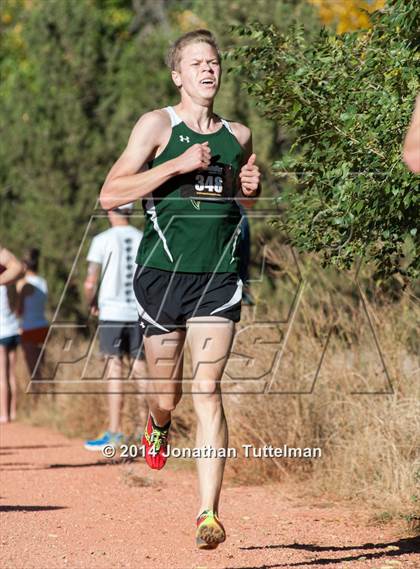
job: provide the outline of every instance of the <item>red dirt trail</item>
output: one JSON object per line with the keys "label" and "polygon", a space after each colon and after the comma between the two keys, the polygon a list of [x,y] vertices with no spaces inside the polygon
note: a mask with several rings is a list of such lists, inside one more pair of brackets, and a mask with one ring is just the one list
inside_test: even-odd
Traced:
{"label": "red dirt trail", "polygon": [[178,467],[172,458],[164,470],[157,472],[149,470],[142,458],[131,464],[112,464],[100,455],[84,450],[81,440],[70,439],[49,430],[19,423],[2,426],[0,455],[2,468],[0,492],[1,541],[0,564],[2,569],[38,568],[43,569],[113,569],[122,568],[145,569],[268,569],[287,568],[416,569],[420,567],[419,540],[405,536],[402,524],[382,526],[370,525],[367,513],[350,506],[299,495],[297,488],[278,484],[258,487],[225,485],[222,497],[221,518],[227,530],[228,540],[215,551],[199,551],[195,549],[194,536],[197,497],[195,471]]}

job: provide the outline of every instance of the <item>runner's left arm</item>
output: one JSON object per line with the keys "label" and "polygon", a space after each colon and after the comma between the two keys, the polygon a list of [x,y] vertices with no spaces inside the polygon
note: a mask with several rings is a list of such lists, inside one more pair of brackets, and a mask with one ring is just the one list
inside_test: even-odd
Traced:
{"label": "runner's left arm", "polygon": [[240,204],[247,208],[253,207],[262,190],[260,180],[261,176],[259,168],[255,163],[256,159],[256,155],[253,151],[252,136],[250,129],[238,123],[231,123],[234,133],[244,150],[243,157],[243,164],[239,174],[238,182],[239,190],[236,199]]}

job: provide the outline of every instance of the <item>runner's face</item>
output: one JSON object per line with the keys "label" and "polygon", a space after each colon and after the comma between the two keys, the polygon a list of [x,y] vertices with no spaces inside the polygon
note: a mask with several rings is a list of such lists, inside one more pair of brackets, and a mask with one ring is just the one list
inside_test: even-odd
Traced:
{"label": "runner's face", "polygon": [[208,100],[212,100],[216,95],[220,85],[221,73],[221,69],[217,53],[211,45],[203,42],[190,44],[183,48],[180,63],[179,70],[173,72],[173,77],[176,85],[183,88],[189,94]]}

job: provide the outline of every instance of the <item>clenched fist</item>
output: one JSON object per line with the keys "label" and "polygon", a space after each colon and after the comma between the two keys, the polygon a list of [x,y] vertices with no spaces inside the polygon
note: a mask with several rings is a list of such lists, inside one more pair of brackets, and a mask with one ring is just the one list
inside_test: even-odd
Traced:
{"label": "clenched fist", "polygon": [[211,152],[207,141],[201,144],[195,144],[178,157],[176,159],[177,169],[181,175],[199,169],[206,169],[210,164]]}
{"label": "clenched fist", "polygon": [[249,158],[247,163],[242,167],[239,175],[241,186],[242,191],[244,195],[248,197],[252,197],[256,195],[260,182],[260,177],[261,175],[258,166],[255,165],[256,155],[254,152]]}

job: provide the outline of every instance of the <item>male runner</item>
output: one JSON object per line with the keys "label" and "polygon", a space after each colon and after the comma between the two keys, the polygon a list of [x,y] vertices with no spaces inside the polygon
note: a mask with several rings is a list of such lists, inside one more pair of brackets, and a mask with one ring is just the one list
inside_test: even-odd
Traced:
{"label": "male runner", "polygon": [[[220,383],[234,336],[234,323],[240,320],[242,282],[238,275],[241,214],[236,199],[249,207],[260,192],[260,174],[253,155],[250,129],[241,124],[228,122],[213,113],[213,102],[220,86],[221,74],[220,56],[214,37],[205,29],[183,35],[170,50],[169,61],[173,80],[179,91],[180,104],[144,114],[134,127],[126,148],[107,176],[99,198],[105,210],[143,197],[146,221],[145,232],[138,254],[134,284],[141,325],[145,326],[145,349],[151,380],[148,393],[149,416],[143,440],[147,451],[146,460],[152,468],[163,468],[172,412],[182,395],[183,349],[186,340],[190,347],[194,374],[192,390],[197,422],[196,447],[227,448],[228,434],[222,402]],[[197,458],[200,495],[200,505],[197,521],[196,541],[199,548],[214,549],[225,539],[225,531],[218,517],[218,510],[225,458]],[[149,169],[139,172],[146,163]]]}
{"label": "male runner", "polygon": [[[124,353],[134,359],[133,376],[139,378],[145,378],[147,371],[142,343],[142,332],[138,324],[138,316],[132,283],[135,266],[135,256],[143,233],[128,223],[133,207],[132,203],[108,212],[111,228],[94,237],[87,256],[88,272],[84,285],[85,298],[90,306],[92,315],[99,316],[99,333],[100,351],[110,358],[108,373],[108,388],[109,422],[108,429],[96,439],[86,441],[84,446],[87,450],[100,451],[108,444],[120,445],[123,440],[121,429],[121,412],[123,401],[122,366]],[[144,421],[148,417],[144,396],[140,398],[140,420]],[[99,285],[98,301],[95,296]]]}

